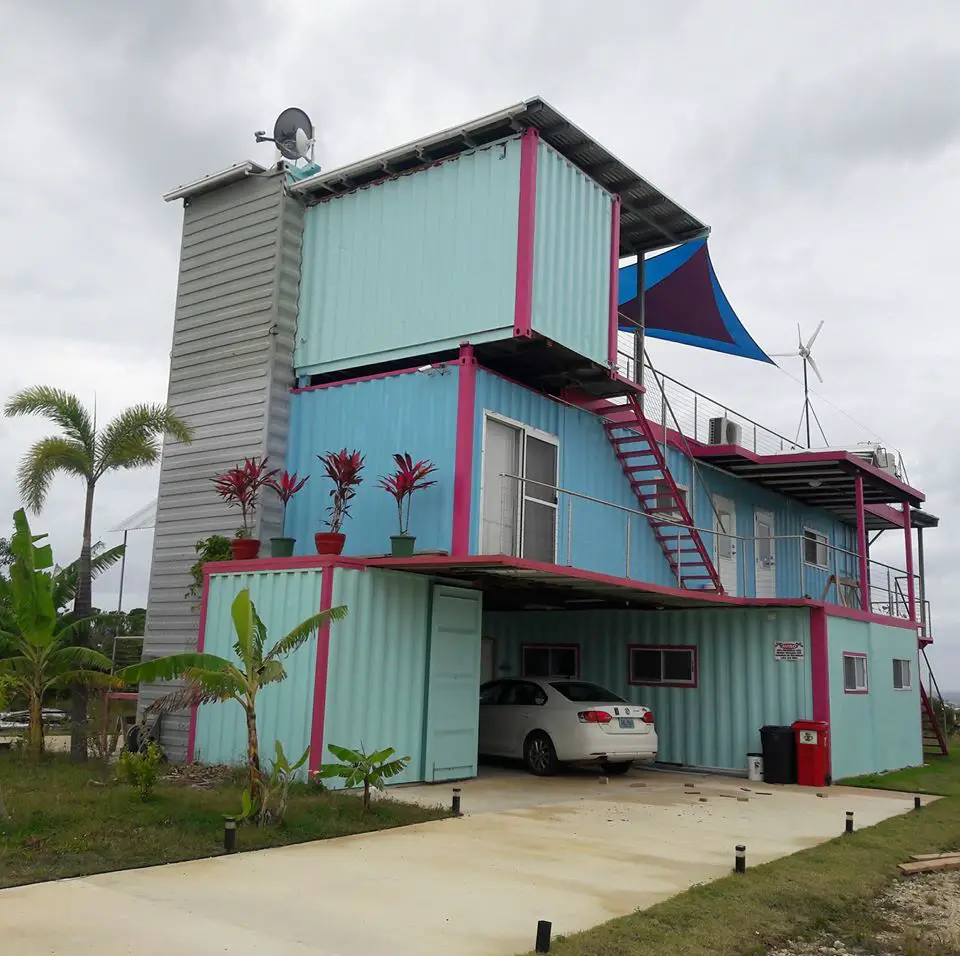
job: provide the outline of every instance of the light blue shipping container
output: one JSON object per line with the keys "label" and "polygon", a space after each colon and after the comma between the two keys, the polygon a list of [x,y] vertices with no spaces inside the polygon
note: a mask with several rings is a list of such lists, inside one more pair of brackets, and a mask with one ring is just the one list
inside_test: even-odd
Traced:
{"label": "light blue shipping container", "polygon": [[[521,650],[524,644],[576,644],[579,648],[579,677],[604,685],[631,702],[649,707],[654,711],[662,762],[744,772],[748,753],[760,751],[760,728],[767,724],[782,725],[812,717],[812,699],[808,612],[804,609],[705,609],[693,611],[488,612],[484,616],[484,636],[495,639],[496,676],[521,676]],[[698,675],[697,687],[661,687],[632,685],[628,682],[630,645],[688,646],[696,648]],[[803,661],[776,661],[773,647],[776,641],[799,641],[806,647]]]}
{"label": "light blue shipping container", "polygon": [[394,471],[393,453],[408,452],[417,460],[428,457],[437,467],[436,484],[413,496],[410,532],[417,536],[417,549],[449,550],[451,544],[457,407],[457,367],[452,367],[445,372],[411,373],[298,392],[291,396],[291,420],[286,468],[311,478],[291,502],[286,513],[285,535],[297,538],[296,554],[314,554],[314,532],[324,530],[332,483],[325,475],[317,456],[332,451],[359,449],[365,456],[363,479],[342,530],[346,535],[346,555],[379,554],[390,552],[390,536],[399,533],[396,502],[378,484],[378,477]]}
{"label": "light blue shipping container", "polygon": [[476,343],[512,337],[515,304],[521,141],[513,138],[309,207],[306,211],[295,366],[300,376],[419,356],[444,349],[456,349],[464,339]]}
{"label": "light blue shipping container", "polygon": [[[835,780],[879,771],[923,764],[917,635],[912,629],[830,616],[828,620],[831,738],[833,774]],[[867,693],[853,693],[845,691],[844,674],[844,653],[866,655]],[[894,688],[893,659],[910,661],[910,688]]]}
{"label": "light blue shipping container", "polygon": [[[231,603],[242,589],[249,588],[252,600],[267,629],[269,647],[304,620],[320,610],[321,571],[312,569],[211,575],[206,618],[204,651],[232,660],[237,659],[233,649],[236,638],[231,615]],[[276,740],[281,740],[288,758],[295,761],[310,744],[312,721],[317,640],[315,636],[283,660],[288,676],[286,680],[266,686],[258,695],[258,735],[264,769],[268,768]],[[198,709],[195,755],[197,761],[209,764],[233,764],[246,763],[247,735],[244,712],[237,702],[207,703]]]}
{"label": "light blue shipping container", "polygon": [[608,365],[613,197],[549,145],[541,141],[538,147],[535,230],[534,240],[533,330],[602,365]]}

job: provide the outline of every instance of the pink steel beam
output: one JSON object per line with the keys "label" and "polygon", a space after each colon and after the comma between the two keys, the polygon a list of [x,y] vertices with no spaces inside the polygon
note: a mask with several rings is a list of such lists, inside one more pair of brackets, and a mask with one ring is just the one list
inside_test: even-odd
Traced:
{"label": "pink steel beam", "polygon": [[826,609],[822,606],[810,608],[811,679],[812,691],[812,719],[830,723],[830,693],[828,639],[828,618]]}
{"label": "pink steel beam", "polygon": [[857,531],[857,547],[859,558],[859,569],[861,596],[861,607],[863,611],[870,613],[869,573],[868,567],[864,501],[863,479],[860,474],[854,478],[856,505]]}
{"label": "pink steel beam", "polygon": [[618,359],[619,300],[618,293],[620,234],[621,198],[618,194],[614,200],[612,211],[610,286],[609,297],[608,359],[611,369],[617,369]]}
{"label": "pink steel beam", "polygon": [[916,622],[917,618],[916,611],[916,601],[913,562],[913,551],[912,532],[909,501],[903,503],[903,522],[905,542],[905,555],[907,582],[907,597],[909,608],[909,620]]}
{"label": "pink steel beam", "polygon": [[465,343],[460,348],[456,429],[456,442],[453,496],[453,523],[451,550],[452,556],[463,556],[469,554],[471,510],[473,487],[473,478],[477,365],[472,345]]}
{"label": "pink steel beam", "polygon": [[[323,761],[323,743],[329,657],[330,623],[328,619],[318,632],[317,641],[310,747],[308,766],[310,772],[317,770]],[[323,568],[320,593],[320,612],[329,611],[332,606],[335,567],[331,565]]]}
{"label": "pink steel beam", "polygon": [[530,337],[532,333],[534,250],[539,132],[535,128],[528,128],[521,137],[516,287],[515,300],[514,336]]}

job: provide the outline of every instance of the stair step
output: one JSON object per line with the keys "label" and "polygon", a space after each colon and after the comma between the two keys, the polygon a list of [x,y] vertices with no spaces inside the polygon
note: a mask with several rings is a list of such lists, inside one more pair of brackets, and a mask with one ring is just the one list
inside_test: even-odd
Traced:
{"label": "stair step", "polygon": [[612,444],[617,445],[629,443],[645,442],[649,448],[649,443],[645,437],[641,434],[638,433],[632,436],[618,437],[610,437],[609,440]]}
{"label": "stair step", "polygon": [[633,466],[625,467],[624,470],[629,473],[640,472],[659,471],[663,471],[660,465],[655,463],[651,465]]}

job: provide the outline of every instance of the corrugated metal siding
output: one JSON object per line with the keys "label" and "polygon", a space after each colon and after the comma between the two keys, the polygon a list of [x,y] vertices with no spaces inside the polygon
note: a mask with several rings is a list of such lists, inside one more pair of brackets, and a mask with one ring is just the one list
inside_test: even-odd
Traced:
{"label": "corrugated metal siding", "polygon": [[[776,535],[792,538],[776,542],[776,573],[777,597],[799,597],[805,594],[819,600],[838,558],[832,551],[830,571],[805,565],[802,560],[801,537],[805,527],[827,535],[830,545],[852,551],[856,551],[856,531],[823,510],[811,508],[744,480],[701,465],[698,469],[695,520],[698,527],[708,529],[713,528],[713,513],[708,495],[721,495],[733,501],[736,509],[736,534],[751,540],[755,533],[755,509],[760,508],[773,511]],[[753,541],[738,541],[738,595],[756,596],[755,555]],[[667,451],[668,464],[677,482],[690,488],[692,471],[689,459],[680,451],[671,447]],[[840,576],[859,577],[855,556],[847,555],[840,559]],[[708,550],[715,554],[713,536],[708,534],[703,537]],[[836,602],[836,590],[831,588],[829,599]]]}
{"label": "corrugated metal siding", "polygon": [[[205,632],[205,652],[236,660],[233,648],[236,638],[231,615],[232,602],[240,591],[247,587],[268,634],[267,649],[305,619],[319,611],[322,571],[311,569],[211,576]],[[286,680],[266,686],[257,697],[257,726],[263,766],[267,770],[278,739],[291,760],[298,759],[310,742],[317,643],[313,638],[282,660],[288,676]],[[246,761],[247,736],[243,710],[237,703],[227,702],[203,705],[198,711],[195,757],[200,762],[211,764],[234,764]],[[330,628],[333,635],[342,624],[338,622]]]}
{"label": "corrugated metal siding", "polygon": [[449,550],[451,542],[456,431],[457,377],[455,369],[444,374],[411,373],[296,393],[292,397],[288,468],[312,477],[287,508],[286,534],[297,539],[297,554],[313,553],[313,536],[327,516],[331,483],[323,474],[317,455],[343,448],[362,450],[366,458],[364,479],[351,506],[351,516],[344,525],[347,555],[381,554],[390,550],[389,536],[398,532],[396,507],[392,498],[378,486],[378,477],[394,469],[392,454],[407,451],[416,459],[430,458],[438,468],[436,484],[413,497],[410,531],[418,537],[417,549]]}
{"label": "corrugated metal siding", "polygon": [[[916,634],[909,629],[836,617],[828,617],[828,630],[832,771],[835,779],[919,765],[923,763],[918,657]],[[868,694],[849,694],[844,691],[843,652],[867,654]],[[894,658],[911,660],[912,689],[908,690],[893,689],[893,663]]]}
{"label": "corrugated metal siding", "polygon": [[[483,636],[494,638],[498,676],[520,676],[521,646],[528,643],[577,643],[580,648],[580,677],[602,684],[630,701],[650,707],[655,715],[662,762],[745,771],[747,753],[760,750],[759,727],[769,724],[785,724],[812,716],[812,699],[809,642],[809,615],[804,609],[710,610],[649,612],[610,611],[485,613]],[[628,649],[631,644],[696,646],[698,652],[699,680],[697,688],[661,688],[628,684]],[[803,662],[775,662],[773,645],[776,640],[802,640],[808,649]]]}
{"label": "corrugated metal siding", "polygon": [[391,746],[402,756],[409,755],[412,759],[405,772],[392,782],[412,782],[424,779],[424,737],[430,589],[430,581],[418,575],[372,570],[336,569],[333,594],[333,605],[348,605],[348,618],[331,629],[324,731],[324,762],[330,759],[325,748],[330,744],[352,747],[364,746],[368,752]]}
{"label": "corrugated metal siding", "polygon": [[[271,454],[276,465],[282,465],[288,412],[286,390],[293,381],[292,360],[302,210],[297,202],[284,195],[282,175],[263,175],[193,198],[185,208],[168,396],[169,405],[196,429],[193,444],[165,443],[162,458],[144,652],[150,658],[196,647],[198,616],[184,593],[190,582],[188,570],[195,560],[194,542],[215,533],[232,534],[238,522],[213,493],[210,477],[248,456]],[[163,741],[172,759],[185,756],[188,717],[165,718]],[[279,529],[279,511],[268,501],[260,533],[265,540]],[[161,693],[157,687],[141,688],[141,707]]]}
{"label": "corrugated metal siding", "polygon": [[[477,372],[475,453],[471,540],[471,551],[476,554],[480,545],[482,455],[485,411],[490,411],[559,437],[559,487],[638,511],[639,506],[599,419],[591,414],[560,403],[481,369]],[[612,507],[561,495],[558,522],[557,561],[588,570],[620,576],[627,575],[627,514]],[[629,577],[661,584],[675,584],[662,550],[656,542],[646,517],[632,516],[631,520]],[[572,530],[568,555],[568,502],[572,502]]]}
{"label": "corrugated metal siding", "polygon": [[538,148],[533,303],[533,330],[603,365],[608,364],[609,291],[611,267],[611,240],[613,197],[550,146],[541,141]]}
{"label": "corrugated metal siding", "polygon": [[467,337],[473,342],[511,336],[514,316],[519,194],[520,140],[511,139],[319,204],[307,209],[303,253],[301,309],[295,362],[299,376],[421,354],[457,345]]}

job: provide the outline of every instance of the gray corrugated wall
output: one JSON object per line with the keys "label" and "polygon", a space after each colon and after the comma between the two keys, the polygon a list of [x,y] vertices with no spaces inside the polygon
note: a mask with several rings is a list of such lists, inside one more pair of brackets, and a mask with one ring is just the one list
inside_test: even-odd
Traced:
{"label": "gray corrugated wall", "polygon": [[[167,403],[196,430],[191,445],[170,442],[164,445],[148,600],[144,657],[151,658],[196,648],[199,617],[184,593],[191,582],[188,571],[195,560],[195,541],[218,532],[230,536],[239,524],[239,515],[226,509],[214,492],[210,477],[248,457],[270,455],[273,466],[284,465],[297,309],[303,207],[285,192],[283,175],[272,171],[187,200],[185,208]],[[188,717],[165,717],[162,738],[171,759],[182,759],[186,750]],[[266,496],[256,530],[264,541],[280,532],[280,510],[274,496]],[[141,708],[159,696],[159,686],[141,687]]]}

